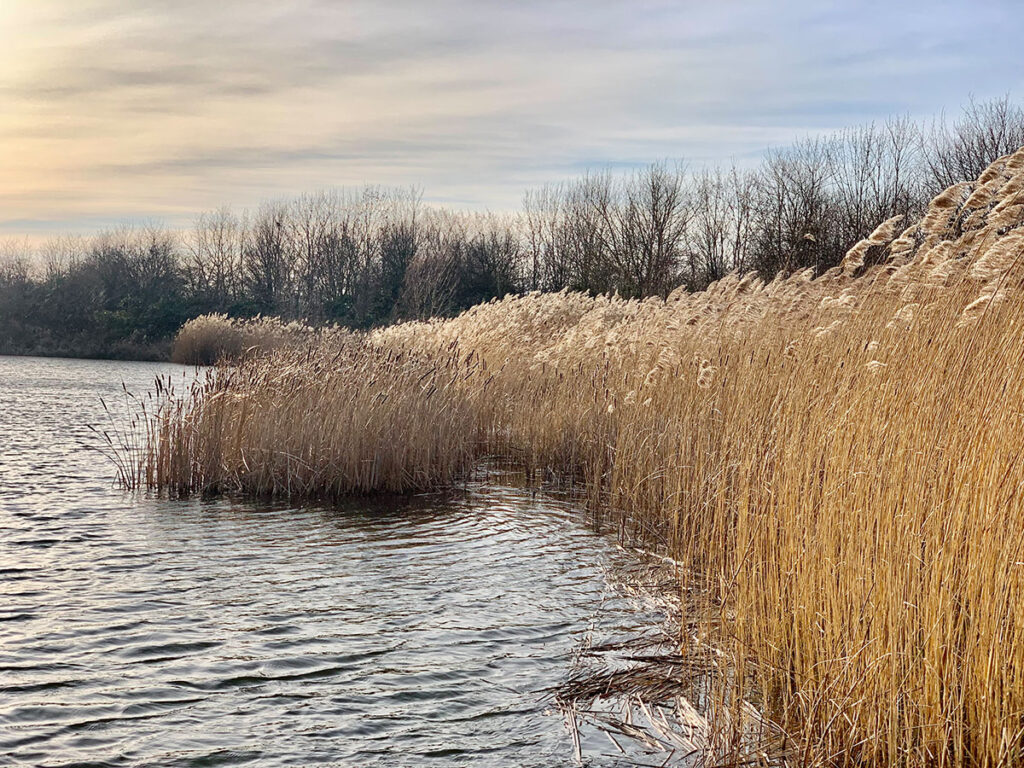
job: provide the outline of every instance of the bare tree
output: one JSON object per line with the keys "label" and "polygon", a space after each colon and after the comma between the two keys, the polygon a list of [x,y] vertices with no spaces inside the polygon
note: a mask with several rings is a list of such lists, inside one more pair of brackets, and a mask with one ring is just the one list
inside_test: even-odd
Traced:
{"label": "bare tree", "polygon": [[757,180],[748,172],[743,172],[733,167],[726,172],[721,169],[705,170],[695,176],[691,183],[691,218],[686,240],[684,263],[686,268],[684,282],[692,289],[701,289],[733,270],[744,271],[750,268],[752,233],[754,226],[754,188]]}
{"label": "bare tree", "polygon": [[217,311],[226,311],[240,296],[243,287],[242,280],[244,222],[226,207],[201,214],[195,222],[191,231],[184,236],[182,259],[183,272],[188,285],[193,294],[204,297]]}
{"label": "bare tree", "polygon": [[619,232],[618,193],[611,175],[608,171],[586,175],[578,181],[565,187],[562,208],[564,216],[559,244],[564,253],[564,262],[568,270],[567,288],[595,293],[605,293],[616,289],[619,276],[615,258]]}
{"label": "bare tree", "polygon": [[289,244],[296,273],[296,298],[301,314],[308,319],[324,320],[325,300],[329,294],[330,270],[335,267],[334,250],[337,243],[339,201],[334,194],[322,191],[317,193],[300,197],[289,206],[287,224]]}
{"label": "bare tree", "polygon": [[679,270],[684,240],[691,213],[681,164],[670,170],[665,164],[655,164],[635,174],[625,182],[622,205],[619,217],[619,236],[616,250],[616,260],[620,275],[619,291],[628,296],[666,295],[677,285],[680,278]]}
{"label": "bare tree", "polygon": [[757,231],[755,237],[754,267],[767,276],[779,272],[813,267],[820,271],[836,262],[842,247],[833,224],[836,218],[834,197],[831,193],[835,172],[834,154],[836,142],[832,139],[807,138],[786,149],[770,151],[758,175],[757,194]]}
{"label": "bare tree", "polygon": [[567,185],[549,185],[539,189],[528,191],[524,199],[522,223],[526,238],[527,259],[529,263],[529,286],[531,290],[558,290],[569,285],[572,281],[568,247],[565,242],[566,233],[564,201]]}
{"label": "bare tree", "polygon": [[929,131],[923,138],[924,163],[930,178],[929,197],[957,182],[975,179],[995,160],[1024,146],[1024,109],[1006,97],[979,103],[972,98],[960,117],[951,124],[941,118],[933,121]]}
{"label": "bare tree", "polygon": [[80,264],[86,248],[83,238],[69,235],[65,235],[47,241],[42,244],[38,254],[42,270],[42,276],[44,280],[49,282],[66,279]]}
{"label": "bare tree", "polygon": [[256,311],[264,313],[279,313],[290,314],[292,310],[287,300],[290,294],[293,275],[293,266],[290,262],[287,244],[286,226],[287,208],[280,204],[266,204],[257,212],[248,231],[243,252],[243,267],[247,291]]}
{"label": "bare tree", "polygon": [[834,184],[837,242],[842,251],[869,234],[879,223],[896,215],[908,217],[919,215],[925,207],[926,197],[919,159],[920,145],[917,126],[906,117],[891,119],[881,125],[871,124],[842,132],[837,136],[832,157],[835,169]]}

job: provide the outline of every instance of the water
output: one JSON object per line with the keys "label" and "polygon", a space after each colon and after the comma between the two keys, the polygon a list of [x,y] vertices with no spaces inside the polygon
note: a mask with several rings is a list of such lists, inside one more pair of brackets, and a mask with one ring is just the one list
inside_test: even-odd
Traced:
{"label": "water", "polygon": [[[114,468],[92,449],[98,443],[86,425],[107,423],[99,398],[116,403],[123,383],[134,392],[146,391],[158,373],[182,377],[186,369],[169,365],[0,357],[0,764],[20,766],[420,766],[551,766],[571,763],[573,750],[564,723],[541,693],[567,675],[574,650],[594,626],[615,628],[638,620],[624,600],[611,599],[605,573],[616,556],[610,543],[590,532],[571,510],[516,490],[473,487],[456,497],[427,496],[386,503],[363,500],[338,507],[288,508],[228,501],[169,501],[122,493],[112,483]],[[609,765],[615,760],[585,742],[588,764]]]}

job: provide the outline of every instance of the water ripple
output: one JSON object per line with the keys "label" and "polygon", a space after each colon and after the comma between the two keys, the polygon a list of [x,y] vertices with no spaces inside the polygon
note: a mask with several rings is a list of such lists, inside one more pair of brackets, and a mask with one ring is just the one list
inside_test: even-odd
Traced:
{"label": "water ripple", "polygon": [[594,620],[634,623],[641,619],[606,598],[602,571],[613,553],[564,508],[515,491],[472,488],[455,498],[427,497],[305,508],[220,501],[171,501],[126,495],[111,486],[112,471],[95,452],[86,424],[104,422],[100,397],[116,402],[123,380],[133,392],[144,392],[159,373],[187,380],[188,372],[176,366],[0,357],[0,752],[6,765],[70,768],[129,766],[489,765],[544,766],[565,764],[571,746],[563,726],[538,694],[564,675],[574,646]]}

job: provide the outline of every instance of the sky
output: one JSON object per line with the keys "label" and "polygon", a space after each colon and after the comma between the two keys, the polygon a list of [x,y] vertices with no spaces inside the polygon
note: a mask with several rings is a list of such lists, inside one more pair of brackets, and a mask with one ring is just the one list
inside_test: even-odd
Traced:
{"label": "sky", "polygon": [[832,2],[828,0],[677,2],[578,0],[288,0],[0,0],[0,237],[41,238],[68,232],[89,233],[129,222],[185,226],[199,212],[226,205],[239,209],[316,190],[370,184],[419,187],[426,202],[479,210],[517,209],[525,189],[597,169],[639,167],[655,161],[683,159],[693,166],[734,162],[751,165],[768,147],[901,113],[918,118],[957,112],[969,98],[1024,97],[1024,51],[1019,0]]}

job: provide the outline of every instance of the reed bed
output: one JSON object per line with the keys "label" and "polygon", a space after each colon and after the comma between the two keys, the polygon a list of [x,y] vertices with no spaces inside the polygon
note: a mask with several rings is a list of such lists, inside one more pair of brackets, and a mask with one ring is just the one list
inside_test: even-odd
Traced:
{"label": "reed bed", "polygon": [[1021,450],[1024,419],[1024,149],[995,162],[977,181],[956,185],[935,198],[920,222],[885,222],[835,269],[816,278],[807,272],[765,283],[753,275],[731,275],[702,293],[636,302],[563,293],[512,297],[473,308],[455,319],[403,324],[341,341],[329,340],[306,352],[276,351],[217,371],[185,398],[167,398],[150,424],[149,449],[137,481],[175,491],[232,489],[280,496],[423,488],[451,482],[483,456],[497,456],[584,482],[594,510],[614,511],[623,536],[665,553],[678,563],[687,614],[681,618],[680,653],[711,643],[728,666],[730,683],[786,736],[785,763],[805,765],[1004,766],[1024,764],[1024,460]]}
{"label": "reed bed", "polygon": [[200,316],[186,322],[176,335],[172,346],[171,357],[174,362],[192,365],[211,365],[222,360],[236,361],[253,352],[264,353],[281,349],[292,349],[331,339],[337,341],[349,332],[337,327],[314,328],[298,321],[284,321],[276,317],[230,318],[226,315],[214,313]]}
{"label": "reed bed", "polygon": [[157,412],[148,423],[147,449],[133,479],[134,484],[164,489],[176,494],[234,492],[269,497],[330,497],[375,491],[402,492],[435,488],[456,482],[472,466],[476,437],[467,427],[473,417],[458,388],[459,378],[466,373],[456,361],[427,359],[408,353],[393,353],[335,338],[331,345],[275,352],[269,365],[264,358],[246,358],[230,368],[213,369],[198,379],[182,397],[158,384]]}

